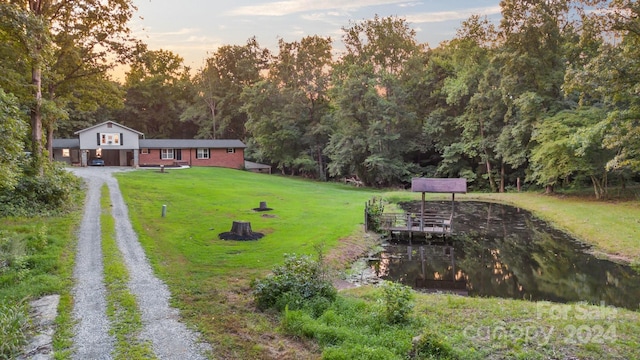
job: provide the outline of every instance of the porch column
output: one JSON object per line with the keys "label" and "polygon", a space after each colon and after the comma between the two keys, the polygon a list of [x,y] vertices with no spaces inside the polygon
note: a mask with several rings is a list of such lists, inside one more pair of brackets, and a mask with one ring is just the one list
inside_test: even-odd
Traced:
{"label": "porch column", "polygon": [[134,168],[138,168],[139,166],[139,149],[133,149],[133,166]]}

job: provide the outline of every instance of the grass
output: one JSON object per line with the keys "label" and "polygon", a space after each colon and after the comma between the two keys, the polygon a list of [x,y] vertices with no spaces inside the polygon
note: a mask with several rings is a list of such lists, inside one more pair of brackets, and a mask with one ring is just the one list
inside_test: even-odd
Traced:
{"label": "grass", "polygon": [[[640,357],[640,346],[635,339],[640,328],[640,314],[628,310],[580,304],[557,304],[546,302],[532,302],[517,300],[465,297],[443,294],[417,295],[414,317],[420,324],[419,334],[436,339],[447,349],[451,349],[449,358],[464,359],[566,359],[572,358],[589,359],[628,359]],[[366,301],[367,308],[373,308],[381,296],[379,288],[362,287],[342,292],[345,297]],[[406,336],[398,341],[407,341]]]}
{"label": "grass", "polygon": [[[416,199],[421,195],[404,192],[383,193],[371,190],[218,168],[195,168],[165,173],[148,171],[117,174],[136,231],[157,273],[170,287],[175,305],[182,309],[182,315],[213,344],[217,359],[318,359],[326,344],[305,336],[292,337],[278,329],[279,315],[256,311],[251,295],[250,280],[263,276],[284,260],[284,253],[315,254],[318,248],[324,248],[329,259],[343,254],[342,262],[359,255],[366,238],[361,232],[364,203],[374,195],[393,200]],[[587,358],[623,358],[622,354],[638,355],[638,346],[633,341],[640,318],[636,312],[619,310],[611,321],[592,318],[557,319],[551,316],[536,317],[536,303],[514,300],[467,298],[443,295],[418,295],[415,315],[424,326],[417,333],[439,334],[438,342],[452,347],[455,355],[468,351],[472,358],[544,358],[562,354]],[[516,194],[470,194],[461,198],[505,202],[525,208],[592,243],[602,250],[615,249],[615,239],[631,235],[628,216],[637,218],[638,205],[633,203],[597,203],[578,198],[564,199],[528,193]],[[464,331],[468,325],[481,330],[501,330],[505,323],[512,332],[520,325],[533,324],[543,330],[552,328],[561,330],[551,344],[541,345],[538,341],[516,336],[487,339]],[[240,242],[219,240],[216,234],[229,231],[233,220],[251,221],[253,230],[267,235],[259,241]],[[595,341],[584,341],[586,331],[597,332],[607,324],[615,324],[617,333],[605,344]],[[363,300],[375,306],[380,290],[368,287],[347,292],[345,296]],[[613,222],[601,224],[607,231],[573,229],[571,225],[585,220],[585,215]],[[640,246],[631,237],[617,255],[631,259],[640,254]],[[266,201],[272,212],[254,212],[260,201]],[[570,344],[572,327],[581,332],[578,344]],[[162,205],[167,205],[167,217],[161,218]],[[405,337],[387,335],[399,341],[411,341]],[[595,313],[601,310],[596,307],[585,307]]]}
{"label": "grass", "polygon": [[155,359],[150,342],[138,339],[142,326],[141,315],[135,297],[128,289],[129,274],[123,260],[115,239],[115,230],[114,219],[111,213],[111,203],[108,189],[105,183],[102,188],[101,205],[102,212],[100,217],[104,266],[105,285],[107,290],[107,312],[111,325],[110,333],[116,338],[114,359]]}
{"label": "grass", "polygon": [[[75,242],[75,232],[80,221],[81,211],[78,209],[65,215],[30,218],[20,217],[0,218],[0,227],[6,232],[7,236],[22,245],[14,246],[13,255],[22,259],[15,264],[19,266],[1,267],[0,272],[0,303],[13,304],[25,303],[43,296],[53,294],[60,294],[59,315],[56,319],[56,331],[53,341],[57,360],[69,355],[68,350],[71,342],[73,321],[71,317],[71,291],[73,284],[73,274]],[[82,202],[78,195],[75,203],[81,206]],[[6,252],[0,251],[0,257],[5,256]],[[22,331],[30,331],[28,327]]]}
{"label": "grass", "polygon": [[[183,315],[190,319],[213,344],[219,358],[315,358],[314,344],[295,347],[291,340],[275,331],[273,316],[255,311],[250,294],[250,281],[266,274],[274,265],[283,262],[285,253],[315,254],[317,247],[335,248],[341,239],[358,232],[363,221],[362,208],[374,192],[336,184],[326,184],[226,169],[193,168],[165,173],[146,171],[117,175],[127,203],[134,227],[138,231],[140,240],[158,274],[170,287],[176,303],[183,311]],[[253,231],[265,233],[265,237],[257,241],[226,241],[218,239],[218,234],[230,230],[233,220],[250,220]],[[254,212],[261,201],[266,201],[271,212]],[[167,205],[167,216],[161,219],[162,205]]]}

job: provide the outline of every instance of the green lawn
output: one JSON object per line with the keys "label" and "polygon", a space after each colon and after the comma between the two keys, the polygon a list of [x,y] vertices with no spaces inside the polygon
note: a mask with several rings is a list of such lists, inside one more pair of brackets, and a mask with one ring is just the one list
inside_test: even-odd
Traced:
{"label": "green lawn", "polygon": [[[220,168],[193,168],[163,173],[152,171],[140,171],[118,175],[121,189],[129,207],[130,216],[143,246],[160,276],[169,284],[177,304],[192,324],[196,324],[213,343],[220,358],[271,358],[267,354],[277,353],[279,357],[300,356],[314,358],[313,344],[302,346],[279,334],[276,330],[271,316],[255,312],[251,303],[250,282],[254,279],[265,275],[274,265],[282,262],[286,253],[317,254],[319,250],[335,248],[340,240],[361,231],[363,220],[363,206],[376,192],[338,184],[328,184]],[[250,221],[253,231],[264,233],[265,237],[257,241],[227,241],[218,239],[218,234],[229,231],[234,220]],[[272,211],[266,212],[254,212],[263,200]],[[166,217],[161,217],[163,204],[167,206]]]}
{"label": "green lawn", "polygon": [[[218,358],[237,359],[316,359],[322,351],[316,343],[304,338],[292,338],[280,332],[277,314],[257,312],[251,298],[251,280],[267,274],[273,266],[283,261],[285,253],[316,254],[321,250],[330,258],[340,252],[356,256],[363,248],[366,237],[361,233],[364,203],[375,195],[395,200],[420,197],[406,192],[379,192],[336,184],[330,184],[217,168],[194,168],[170,172],[140,171],[117,175],[135,227],[156,271],[168,284],[174,297],[174,304],[180,308],[188,323],[198,328],[213,345]],[[516,324],[538,324],[540,329],[561,328],[564,332],[576,329],[598,331],[604,319],[536,317],[536,303],[499,299],[479,299],[438,295],[419,295],[415,314],[426,324],[423,333],[434,331],[459,354],[470,352],[476,358],[542,358],[561,355],[597,358],[609,352],[609,358],[640,357],[635,342],[628,340],[637,334],[640,317],[637,312],[619,310],[614,319],[616,334],[605,344],[592,341],[567,345],[567,335],[556,336],[554,341],[541,347],[540,343],[520,337],[489,339],[463,331],[468,325],[479,329],[494,329],[504,323],[514,328]],[[471,194],[461,198],[506,202],[528,209],[606,250],[630,259],[638,256],[640,251],[626,220],[624,227],[618,220],[627,216],[637,218],[638,206],[634,203],[612,204],[528,194]],[[217,239],[219,233],[229,231],[233,220],[251,221],[253,230],[266,234],[260,241],[237,242]],[[347,294],[375,303],[376,289],[362,288]],[[271,212],[253,212],[261,201],[266,201]],[[629,237],[624,247],[613,247],[625,236]],[[608,231],[582,230],[598,229],[597,220]],[[161,217],[162,204],[167,206],[166,218]]]}

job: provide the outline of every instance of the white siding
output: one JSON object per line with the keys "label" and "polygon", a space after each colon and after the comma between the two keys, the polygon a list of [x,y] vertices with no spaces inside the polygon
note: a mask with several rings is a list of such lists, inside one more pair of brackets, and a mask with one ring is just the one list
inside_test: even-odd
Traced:
{"label": "white siding", "polygon": [[[89,150],[93,150],[100,148],[107,150],[116,150],[139,149],[139,134],[122,127],[114,123],[112,125],[110,129],[106,123],[92,129],[80,133],[79,136],[81,149]],[[122,135],[121,144],[115,145],[98,145],[98,133],[121,133]]]}

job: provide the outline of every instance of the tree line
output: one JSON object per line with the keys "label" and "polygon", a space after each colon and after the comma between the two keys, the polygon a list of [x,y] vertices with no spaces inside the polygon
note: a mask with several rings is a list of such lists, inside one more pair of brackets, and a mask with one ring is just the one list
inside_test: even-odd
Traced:
{"label": "tree line", "polygon": [[[148,138],[236,138],[248,144],[246,158],[270,164],[282,172],[325,180],[352,177],[370,186],[394,186],[408,182],[412,176],[466,177],[472,188],[503,192],[520,181],[552,191],[555,186],[591,184],[597,197],[604,197],[611,181],[621,185],[638,178],[640,167],[640,4],[630,0],[501,0],[502,18],[497,25],[478,15],[463,21],[455,37],[432,48],[417,41],[415,31],[403,17],[380,17],[354,22],[343,28],[341,51],[334,49],[332,38],[311,35],[290,43],[281,39],[276,53],[260,46],[254,37],[242,45],[223,45],[204,61],[204,66],[192,72],[178,55],[166,50],[153,51],[129,35],[126,23],[135,9],[129,0],[89,1],[78,11],[76,1],[28,0],[1,2],[2,89],[28,117],[31,133],[25,141],[40,160],[53,136],[67,137],[80,128],[111,119],[145,133]],[[109,54],[131,65],[123,84],[114,83],[107,74]],[[88,21],[72,21],[68,16],[79,14]],[[11,126],[17,134],[24,131],[25,126]]]}

